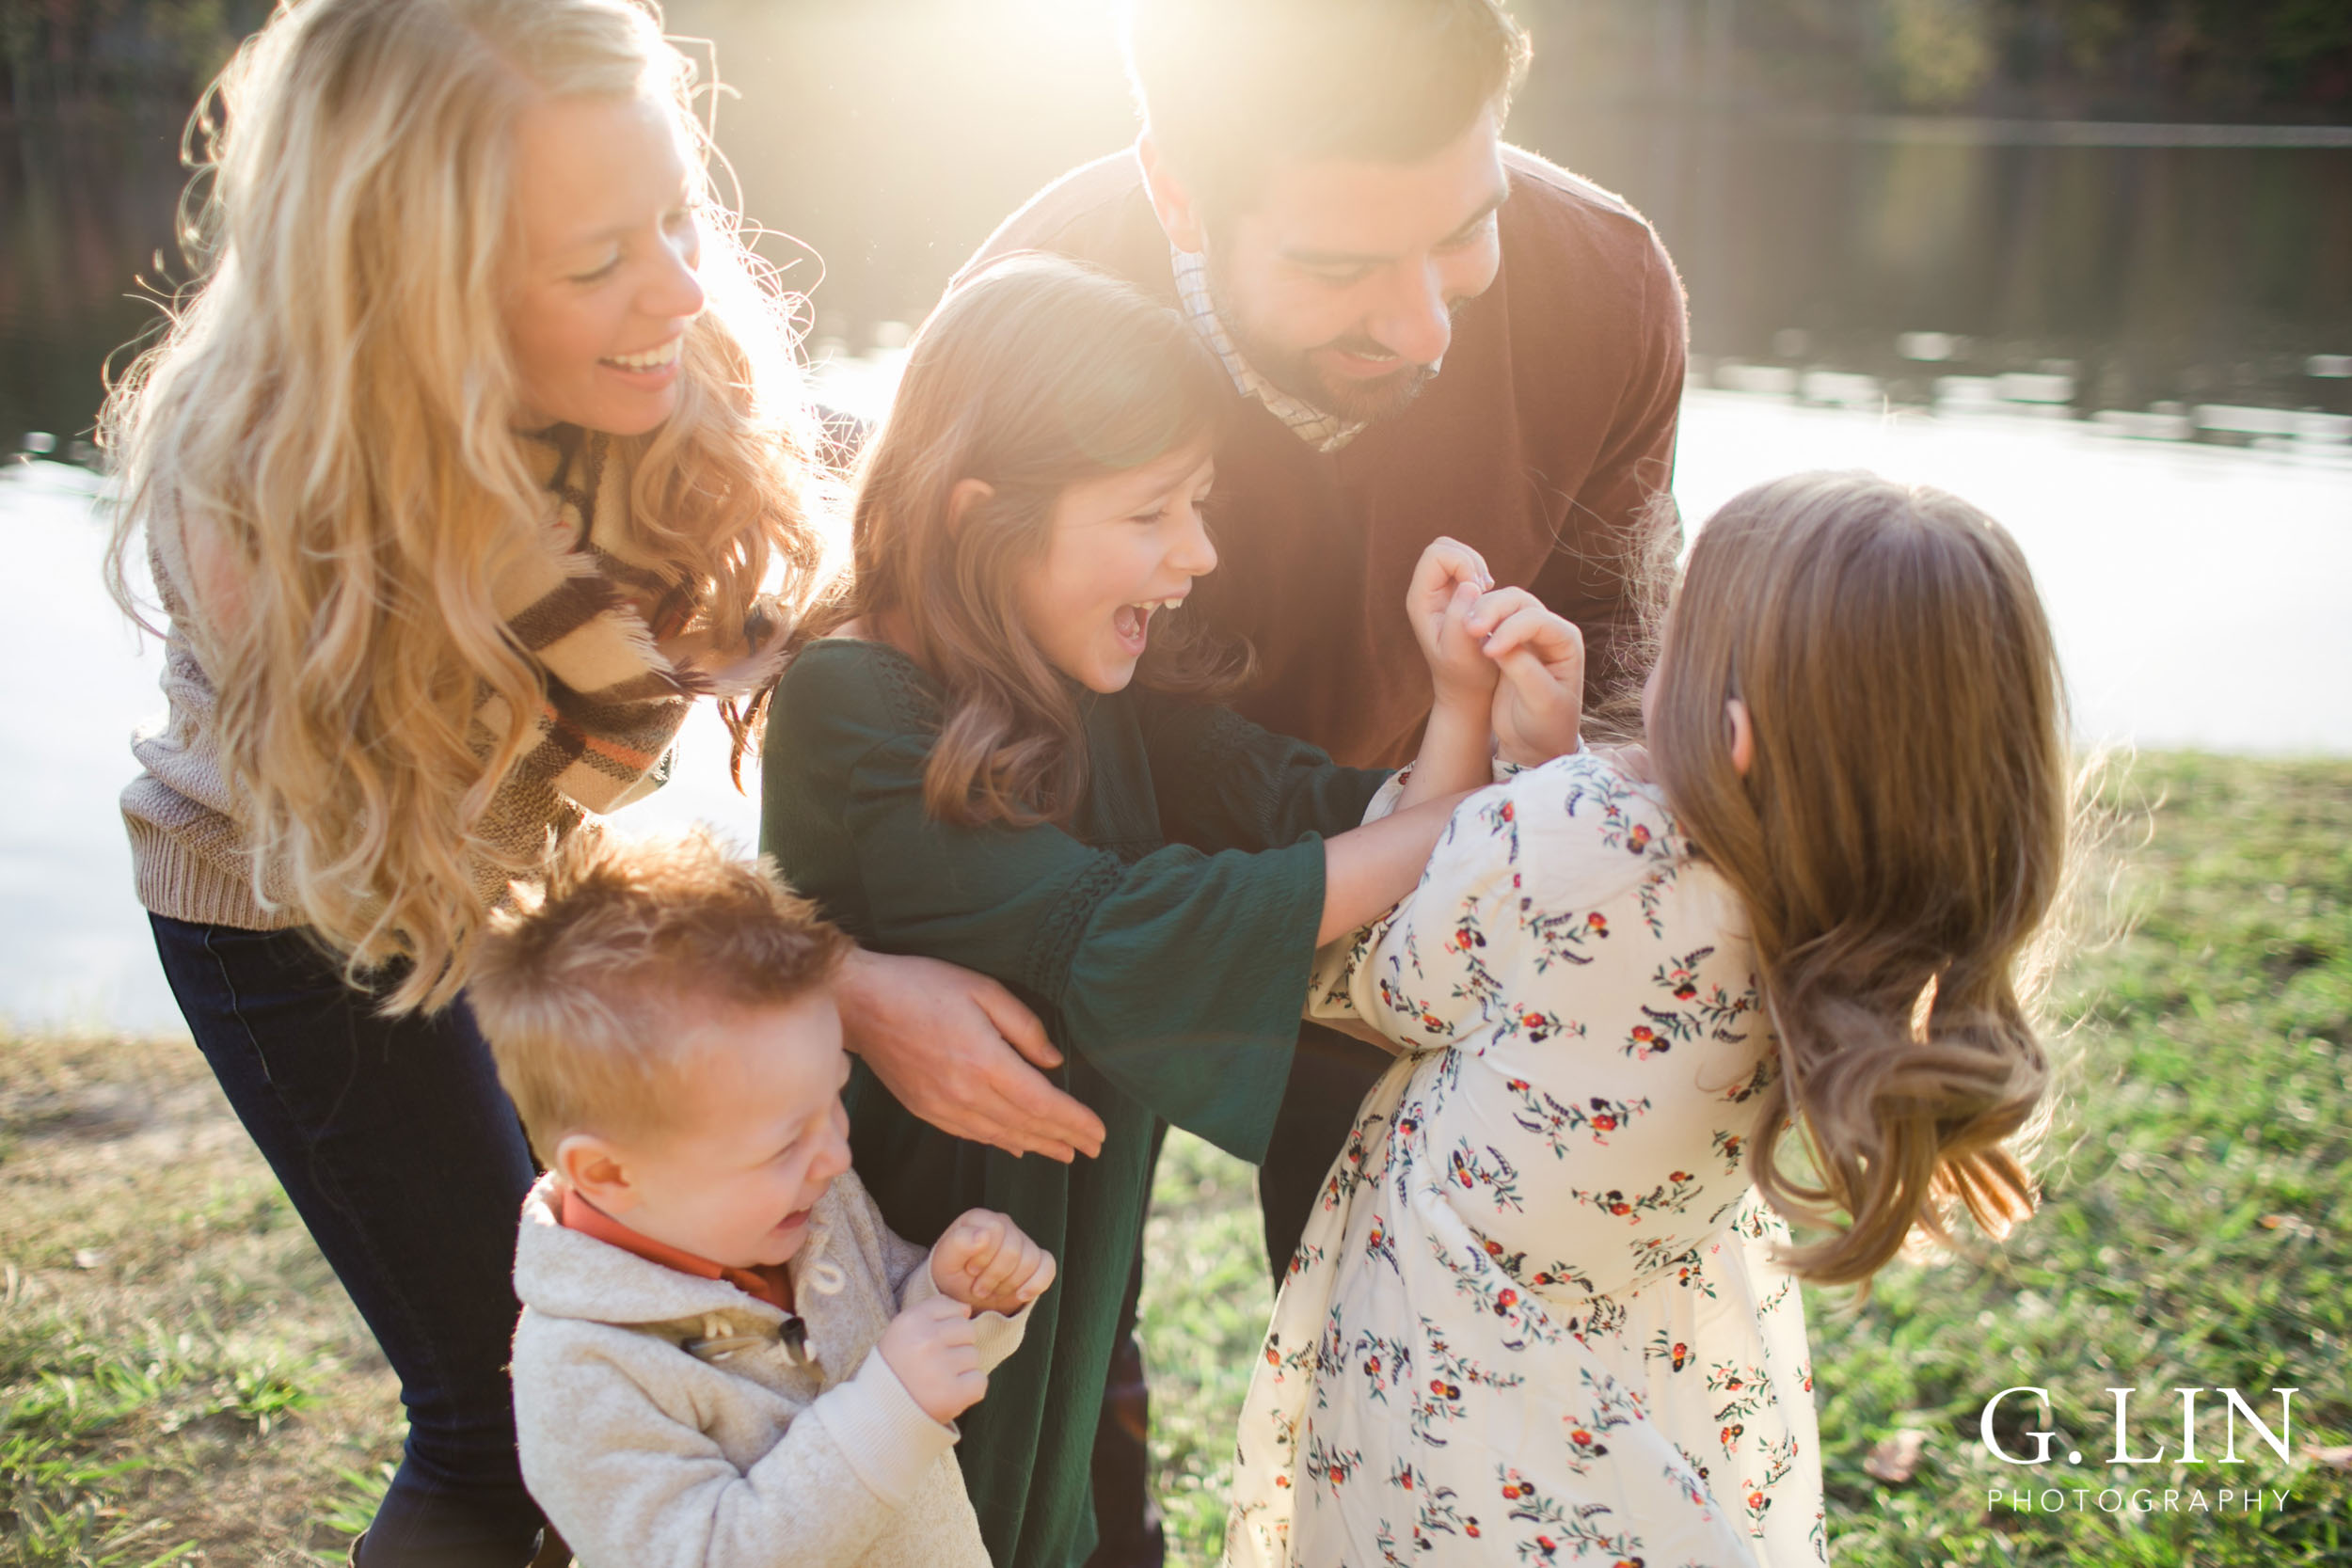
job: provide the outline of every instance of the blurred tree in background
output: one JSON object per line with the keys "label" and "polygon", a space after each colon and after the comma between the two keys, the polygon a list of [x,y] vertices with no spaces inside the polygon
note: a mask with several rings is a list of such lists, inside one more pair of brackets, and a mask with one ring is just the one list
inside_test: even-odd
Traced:
{"label": "blurred tree in background", "polygon": [[20,114],[68,101],[141,96],[161,89],[191,94],[224,65],[243,36],[260,26],[272,9],[268,0],[0,0],[0,104]]}
{"label": "blurred tree in background", "polygon": [[[1597,103],[1661,99],[1771,112],[1962,113],[2007,117],[2352,121],[2352,4],[2345,0],[1518,0],[1515,8],[1539,38],[1538,87]],[[241,36],[265,20],[269,0],[0,0],[0,100],[21,111],[59,102],[191,90],[217,69]],[[979,0],[777,0],[777,8],[920,11],[926,5],[969,8]],[[1015,19],[1020,0],[996,0]]]}
{"label": "blurred tree in background", "polygon": [[2026,118],[2344,122],[2352,119],[2352,4],[2344,0],[1518,0],[1514,8],[1537,35],[1539,80],[1591,102],[1669,99],[1773,112],[1966,114]]}

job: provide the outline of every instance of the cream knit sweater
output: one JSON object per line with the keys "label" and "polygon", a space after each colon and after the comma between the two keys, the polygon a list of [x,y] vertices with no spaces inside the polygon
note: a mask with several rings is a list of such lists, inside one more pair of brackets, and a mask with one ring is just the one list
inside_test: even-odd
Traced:
{"label": "cream knit sweater", "polygon": [[[513,1381],[524,1481],[584,1568],[987,1568],[988,1560],[951,1447],[958,1434],[922,1411],[874,1347],[901,1307],[935,1293],[926,1253],[890,1233],[856,1175],[845,1172],[815,1208],[806,1243],[789,1268],[813,1366],[797,1360],[779,1338],[786,1314],[727,1283],[689,1276],[563,1227],[554,1178],[543,1179],[525,1202],[514,1277],[524,1309],[516,1333]],[[1020,1342],[1026,1314],[977,1316],[982,1369],[1000,1363]]]}

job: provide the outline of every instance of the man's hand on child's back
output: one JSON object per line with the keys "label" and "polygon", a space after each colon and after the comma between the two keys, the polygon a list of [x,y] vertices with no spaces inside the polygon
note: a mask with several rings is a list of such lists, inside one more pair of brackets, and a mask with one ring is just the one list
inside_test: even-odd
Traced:
{"label": "man's hand on child's back", "polygon": [[930,1263],[934,1282],[943,1294],[977,1311],[993,1311],[1009,1316],[1022,1310],[1050,1286],[1057,1273],[1054,1259],[1005,1214],[977,1208],[959,1218],[934,1246]]}
{"label": "man's hand on child's back", "polygon": [[986,1394],[988,1380],[979,1364],[976,1329],[966,1306],[945,1296],[927,1298],[900,1312],[887,1326],[878,1347],[882,1356],[920,1408],[933,1419],[945,1425]]}

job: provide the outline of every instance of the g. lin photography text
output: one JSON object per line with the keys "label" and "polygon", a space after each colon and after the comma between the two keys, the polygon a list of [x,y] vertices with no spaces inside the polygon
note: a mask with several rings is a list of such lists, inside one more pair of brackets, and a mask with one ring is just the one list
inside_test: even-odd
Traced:
{"label": "g. lin photography text", "polygon": [[[2140,1465],[2169,1463],[2174,1465],[2239,1465],[2236,1427],[2241,1417],[2255,1436],[2283,1463],[2292,1463],[2292,1402],[2299,1388],[2274,1387],[2280,1405],[2276,1433],[2236,1387],[2177,1387],[2169,1391],[2180,1401],[2180,1447],[2175,1455],[2162,1440],[2147,1452],[2134,1452],[2130,1404],[2137,1386],[2117,1386],[2103,1390],[2113,1402],[2112,1451],[2102,1460],[2070,1447],[2063,1457],[2067,1465]],[[1987,1511],[2058,1513],[2095,1507],[2106,1513],[2183,1512],[2250,1516],[2284,1510],[2292,1497],[2285,1489],[2236,1484],[2213,1488],[2192,1486],[1987,1488]],[[2033,1468],[2057,1462],[2054,1447],[2060,1437],[2048,1388],[2022,1385],[2001,1390],[1982,1406],[1979,1437],[1987,1452],[2004,1464]],[[1995,1424],[2003,1402],[2013,1396],[2033,1396],[2048,1427],[2026,1430],[2021,1436],[2034,1440],[2033,1452],[2023,1456],[2005,1449]],[[2199,1399],[2217,1396],[2224,1422],[2223,1450],[2217,1458],[2199,1455],[2197,1423]]]}

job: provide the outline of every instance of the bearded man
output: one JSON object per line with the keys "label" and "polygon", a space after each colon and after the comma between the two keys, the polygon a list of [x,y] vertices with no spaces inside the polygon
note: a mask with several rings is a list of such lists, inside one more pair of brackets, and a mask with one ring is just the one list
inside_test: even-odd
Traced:
{"label": "bearded man", "polygon": [[[1431,536],[1449,533],[1483,553],[1498,583],[1524,585],[1584,633],[1590,711],[1623,688],[1636,631],[1633,597],[1644,515],[1669,486],[1685,360],[1685,302],[1670,260],[1646,221],[1617,198],[1500,137],[1510,97],[1529,56],[1527,39],[1496,0],[1135,0],[1129,61],[1146,125],[1136,145],[1066,174],[1005,222],[965,270],[1013,249],[1050,249],[1120,275],[1181,309],[1227,365],[1238,407],[1218,453],[1214,509],[1221,566],[1197,584],[1185,611],[1255,649],[1260,677],[1233,705],[1266,727],[1310,740],[1350,766],[1396,766],[1411,755],[1432,700],[1426,671],[1401,612],[1413,564]],[[1311,1028],[1260,1185],[1277,1282],[1362,1092],[1385,1063],[1371,1046]]]}
{"label": "bearded man", "polygon": [[[1352,766],[1395,766],[1412,754],[1433,694],[1402,606],[1415,560],[1433,535],[1450,534],[1482,552],[1498,584],[1521,584],[1581,627],[1587,646],[1587,712],[1623,689],[1635,651],[1635,585],[1648,513],[1669,487],[1686,353],[1685,300],[1670,260],[1645,218],[1613,195],[1501,138],[1530,45],[1498,0],[1133,0],[1129,63],[1145,126],[1134,146],[1071,171],[1006,220],[964,270],[1017,249],[1056,251],[1121,276],[1180,309],[1225,363],[1236,405],[1218,456],[1214,505],[1220,568],[1197,583],[1184,611],[1255,649],[1259,678],[1233,705],[1267,728],[1309,739]],[[1389,1059],[1373,1045],[1306,1024],[1260,1182],[1268,1259],[1278,1284],[1360,1099]],[[1073,1101],[1040,1114],[1043,1087],[1008,1052],[995,1063],[874,1064],[911,1109],[946,1127],[1015,1149],[1085,1148],[1101,1131]],[[1157,1560],[1156,1532],[1141,1525],[1141,1368],[1132,1347],[1113,1379],[1097,1451],[1098,1564]]]}

